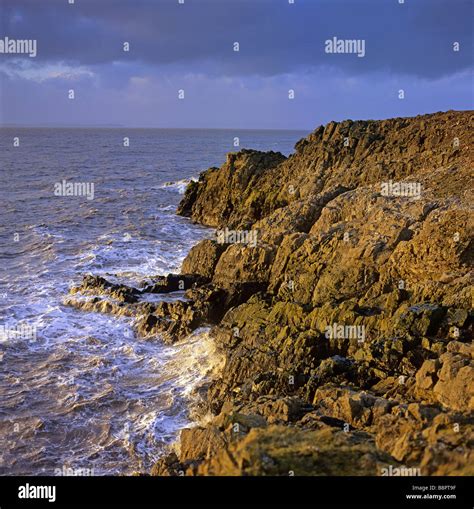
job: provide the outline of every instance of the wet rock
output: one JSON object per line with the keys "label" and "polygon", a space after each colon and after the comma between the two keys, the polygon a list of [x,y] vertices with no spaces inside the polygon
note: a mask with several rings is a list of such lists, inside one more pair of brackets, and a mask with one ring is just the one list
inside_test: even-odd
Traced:
{"label": "wet rock", "polygon": [[166,293],[180,291],[184,291],[193,287],[201,285],[208,281],[206,278],[196,272],[192,274],[187,274],[185,273],[180,275],[174,274],[169,274],[166,276],[160,276],[153,278],[153,283],[144,285],[141,293]]}
{"label": "wet rock", "polygon": [[111,314],[118,316],[135,316],[136,312],[135,308],[124,303],[106,298],[94,297],[85,299],[83,298],[66,297],[63,301],[64,305],[73,307],[88,312],[93,312]]}
{"label": "wet rock", "polygon": [[179,301],[161,302],[156,305],[154,313],[140,316],[136,320],[135,325],[138,332],[142,337],[159,336],[165,343],[172,343],[186,337],[203,324],[203,318],[197,310],[193,308],[192,302]]}
{"label": "wet rock", "polygon": [[69,293],[73,294],[78,293],[98,295],[106,295],[120,302],[133,303],[138,301],[140,291],[134,288],[126,286],[127,285],[113,284],[101,276],[85,275],[82,282],[81,286],[72,288]]}

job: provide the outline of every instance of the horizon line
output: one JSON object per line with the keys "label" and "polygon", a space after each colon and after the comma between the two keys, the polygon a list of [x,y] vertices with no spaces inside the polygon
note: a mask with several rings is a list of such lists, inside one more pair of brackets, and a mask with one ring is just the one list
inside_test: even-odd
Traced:
{"label": "horizon line", "polygon": [[13,128],[22,128],[43,129],[47,128],[54,129],[149,129],[172,130],[218,130],[241,131],[280,131],[311,132],[316,128],[250,128],[228,127],[165,127],[143,126],[133,126],[135,127],[118,125],[50,125],[30,124],[0,124],[0,129]]}

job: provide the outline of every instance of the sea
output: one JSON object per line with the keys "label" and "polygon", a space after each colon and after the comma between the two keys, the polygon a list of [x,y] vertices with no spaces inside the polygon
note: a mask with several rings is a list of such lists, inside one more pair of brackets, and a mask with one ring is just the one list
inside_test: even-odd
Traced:
{"label": "sea", "polygon": [[[188,182],[209,167],[224,164],[226,153],[244,148],[280,151],[288,156],[297,141],[309,133],[301,131],[181,129],[73,128],[28,128],[0,127],[0,475],[129,475],[136,472],[146,472],[176,439],[181,429],[195,425],[194,407],[199,404],[200,391],[223,364],[207,327],[198,330],[188,338],[170,347],[159,340],[146,341],[135,336],[132,319],[82,311],[63,304],[71,287],[79,285],[84,274],[96,274],[133,286],[150,277],[179,271],[183,259],[193,245],[214,232],[174,213]],[[240,147],[234,147],[235,138],[239,138]],[[183,298],[178,293],[165,298]]]}

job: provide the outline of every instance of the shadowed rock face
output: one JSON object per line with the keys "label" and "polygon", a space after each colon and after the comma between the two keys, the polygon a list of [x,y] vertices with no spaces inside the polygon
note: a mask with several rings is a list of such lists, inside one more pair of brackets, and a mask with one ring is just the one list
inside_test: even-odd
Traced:
{"label": "shadowed rock face", "polygon": [[[309,475],[383,475],[384,468],[408,468],[422,475],[472,474],[472,445],[474,390],[472,287],[473,233],[473,112],[447,112],[411,118],[334,123],[322,126],[297,144],[292,156],[246,150],[230,155],[222,168],[210,168],[187,191],[177,213],[235,235],[231,238],[202,241],[191,250],[182,267],[189,284],[186,302],[148,311],[150,330],[158,332],[166,326],[171,338],[181,337],[204,322],[214,324],[214,338],[226,356],[225,367],[208,389],[208,404],[213,416],[206,425],[184,431],[179,454],[172,454],[155,465],[154,474],[225,475]],[[102,291],[120,297],[120,307],[142,307],[133,291],[109,286],[100,281]]]}

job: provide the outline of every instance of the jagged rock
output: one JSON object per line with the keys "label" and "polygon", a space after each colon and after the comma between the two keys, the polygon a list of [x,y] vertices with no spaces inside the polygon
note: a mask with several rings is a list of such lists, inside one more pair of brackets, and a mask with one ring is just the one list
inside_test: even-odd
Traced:
{"label": "jagged rock", "polygon": [[438,379],[437,374],[438,369],[440,364],[437,359],[429,359],[425,360],[422,366],[416,375],[416,384],[418,389],[425,391],[432,390]]}
{"label": "jagged rock", "polygon": [[176,453],[172,452],[159,460],[159,461],[155,463],[151,470],[150,475],[155,476],[177,476],[183,467],[178,458]]}
{"label": "jagged rock", "polygon": [[260,403],[257,399],[259,413],[261,413],[266,419],[268,423],[287,423],[295,421],[308,411],[308,405],[298,397],[292,396],[285,396],[287,397],[267,400]]}
{"label": "jagged rock", "polygon": [[281,153],[269,152],[262,152],[244,149],[237,153],[228,154],[226,162],[221,169],[213,168],[201,174],[198,182],[189,186],[178,209],[179,214],[189,216],[195,221],[209,226],[235,228],[258,219],[261,214],[259,193],[255,193],[256,182],[263,172],[267,172],[286,159]]}
{"label": "jagged rock", "polygon": [[230,426],[235,432],[241,432],[246,433],[251,429],[257,427],[265,427],[267,423],[265,419],[261,416],[257,414],[251,413],[247,413],[233,412],[229,414],[220,415],[220,420],[218,420],[220,426],[226,428]]}
{"label": "jagged rock", "polygon": [[253,401],[243,404],[237,404],[229,402],[225,403],[220,413],[213,422],[220,427],[224,429],[232,422],[236,422],[234,416],[241,415],[253,416],[252,424],[247,428],[256,427],[261,427],[267,424],[287,423],[296,421],[312,408],[303,402],[303,400],[295,396],[288,396],[281,398],[274,396],[262,396]]}
{"label": "jagged rock", "polygon": [[[226,294],[220,297],[224,309],[214,336],[227,357],[222,373],[209,385],[208,400],[222,434],[235,414],[253,420],[260,415],[270,427],[243,427],[245,436],[234,436],[227,445],[188,468],[187,473],[211,475],[288,474],[288,469],[310,474],[377,474],[373,455],[382,454],[394,466],[399,460],[427,475],[465,473],[470,456],[468,438],[473,399],[472,353],[468,344],[473,334],[472,301],[472,194],[472,112],[447,112],[417,117],[370,121],[333,122],[319,128],[295,145],[296,152],[291,157],[247,151],[231,154],[222,168],[212,168],[201,175],[199,183],[190,185],[178,212],[204,224],[258,232],[256,245],[228,244],[221,253],[211,241],[195,248],[203,260],[202,269],[193,252],[188,270],[204,275]],[[309,448],[322,444],[329,464]],[[385,191],[394,183],[412,194]],[[458,435],[450,428],[462,422]],[[368,456],[370,469],[359,463]],[[271,422],[286,423],[286,427],[272,427]],[[366,447],[366,454],[357,449],[359,443]],[[342,330],[340,336],[327,331]],[[245,291],[234,291],[244,285]]]}
{"label": "jagged rock", "polygon": [[447,321],[449,325],[460,327],[464,327],[469,319],[470,317],[469,310],[465,309],[452,308],[448,310],[447,317]]}
{"label": "jagged rock", "polygon": [[438,381],[432,390],[441,404],[454,409],[463,411],[470,410],[474,410],[474,363],[471,358],[460,354],[455,354],[448,352],[440,356],[441,368],[437,373]]}
{"label": "jagged rock", "polygon": [[406,405],[400,405],[393,408],[391,414],[384,415],[378,422],[375,430],[377,447],[391,454],[396,460],[406,463],[419,465],[421,475],[472,475],[472,449],[470,445],[474,428],[472,418],[464,415],[443,412],[436,408],[423,406],[417,403]]}
{"label": "jagged rock", "polygon": [[356,427],[366,427],[371,425],[381,416],[389,412],[394,405],[394,403],[366,392],[359,392],[346,388],[325,387],[317,390],[313,400],[313,404],[321,414],[340,419]]}
{"label": "jagged rock", "polygon": [[439,413],[423,431],[422,435],[426,442],[422,459],[420,463],[420,469],[424,475],[457,475],[470,476],[474,475],[474,452],[472,446],[472,438],[474,434],[474,428],[473,419],[469,417],[457,414],[453,414]]}
{"label": "jagged rock", "polygon": [[269,278],[269,273],[275,252],[274,250],[259,246],[253,247],[235,244],[229,246],[220,257],[215,268],[213,282],[217,285],[225,287],[231,284],[254,283],[267,283]]}
{"label": "jagged rock", "polygon": [[161,276],[155,277],[152,283],[145,284],[142,290],[142,293],[167,293],[179,291],[184,291],[193,287],[201,285],[207,282],[209,280],[197,271],[192,273],[184,273],[180,275],[173,274],[169,274],[166,276]]}
{"label": "jagged rock", "polygon": [[[287,158],[278,153],[247,150],[229,155],[225,165],[202,172],[199,182],[190,184],[177,212],[205,225],[255,235],[256,243],[203,241],[193,248],[183,263],[182,275],[169,275],[138,291],[97,278],[88,279],[77,292],[90,295],[87,305],[79,296],[69,303],[85,309],[134,315],[139,332],[172,342],[204,324],[217,324],[212,333],[225,356],[224,368],[208,387],[207,402],[214,415],[207,424],[184,433],[183,457],[171,456],[156,465],[155,472],[167,474],[241,475],[262,474],[287,475],[290,469],[297,475],[378,475],[380,461],[395,465],[399,462],[421,470],[422,475],[466,474],[472,457],[469,440],[474,399],[473,360],[472,266],[474,259],[472,208],[473,112],[450,112],[378,121],[343,121],[321,126],[295,146],[296,153]],[[163,282],[167,291],[174,291],[180,278],[185,278],[186,300],[146,304],[140,300]],[[386,192],[389,183],[409,193]]]}
{"label": "jagged rock", "polygon": [[203,324],[205,318],[193,307],[193,303],[179,300],[170,302],[160,302],[156,305],[153,313],[142,315],[138,317],[135,323],[138,333],[143,337],[159,335],[165,343],[172,343],[187,336]]}
{"label": "jagged rock", "polygon": [[440,306],[426,303],[428,304],[415,305],[408,308],[407,312],[400,317],[400,321],[397,325],[397,327],[414,335],[423,336],[432,335],[436,333],[446,311]]}
{"label": "jagged rock", "polygon": [[448,344],[447,351],[437,359],[429,359],[425,361],[416,375],[416,394],[428,401],[440,403],[444,406],[454,410],[465,411],[474,410],[474,364],[473,360],[474,354],[473,344],[467,344],[454,341]]}
{"label": "jagged rock", "polygon": [[133,303],[138,301],[140,291],[134,288],[125,285],[113,284],[101,276],[85,275],[80,287],[73,287],[70,291],[71,294],[79,293],[97,295],[105,295],[110,297],[119,302]]}
{"label": "jagged rock", "polygon": [[107,298],[94,297],[85,299],[83,298],[66,297],[63,301],[64,305],[70,306],[88,312],[93,312],[111,314],[118,316],[135,316],[136,312],[136,309],[122,302],[107,299]]}
{"label": "jagged rock", "polygon": [[317,380],[319,384],[326,383],[336,379],[340,374],[346,374],[354,368],[354,362],[351,360],[337,355],[323,360],[315,371],[313,377]]}

